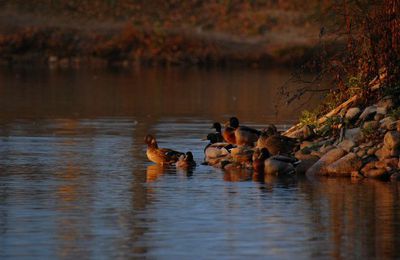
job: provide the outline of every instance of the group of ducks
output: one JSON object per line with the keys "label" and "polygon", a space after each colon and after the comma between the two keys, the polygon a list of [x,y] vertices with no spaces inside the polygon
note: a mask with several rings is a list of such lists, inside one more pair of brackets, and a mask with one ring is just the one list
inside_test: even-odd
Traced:
{"label": "group of ducks", "polygon": [[[275,126],[271,125],[261,131],[256,129],[240,125],[239,120],[235,117],[231,117],[229,121],[226,123],[223,131],[220,123],[216,122],[210,127],[216,131],[209,133],[206,138],[209,142],[204,149],[204,164],[224,169],[241,168],[252,169],[257,173],[273,175],[290,175],[295,173],[295,168],[299,161],[295,158],[292,155],[299,145],[296,139],[286,137],[280,134]],[[196,163],[191,152],[183,153],[165,148],[159,148],[156,139],[151,135],[147,135],[144,140],[148,147],[146,153],[149,160],[158,164],[165,165],[175,164],[177,168],[189,169],[195,167]]]}

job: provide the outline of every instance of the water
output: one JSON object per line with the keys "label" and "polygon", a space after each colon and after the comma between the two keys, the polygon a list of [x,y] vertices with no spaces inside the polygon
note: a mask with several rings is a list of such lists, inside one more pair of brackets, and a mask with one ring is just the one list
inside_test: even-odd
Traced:
{"label": "water", "polygon": [[[305,100],[299,101],[290,106],[277,102],[276,88],[289,77],[289,71],[269,71],[152,69],[125,71],[50,71],[38,69],[21,70],[1,70],[0,83],[0,258],[79,259],[150,258],[163,259],[284,258],[400,258],[400,219],[399,188],[396,184],[367,180],[331,179],[309,180],[304,177],[285,179],[266,178],[262,183],[253,179],[249,172],[226,172],[200,165],[192,172],[161,168],[146,159],[143,138],[147,133],[155,133],[161,146],[183,151],[192,150],[197,162],[202,161],[205,142],[200,140],[210,131],[211,122],[224,120],[235,114],[248,125],[260,127],[273,122],[284,128],[295,120]],[[320,97],[311,96],[307,99],[307,107],[315,105]]]}

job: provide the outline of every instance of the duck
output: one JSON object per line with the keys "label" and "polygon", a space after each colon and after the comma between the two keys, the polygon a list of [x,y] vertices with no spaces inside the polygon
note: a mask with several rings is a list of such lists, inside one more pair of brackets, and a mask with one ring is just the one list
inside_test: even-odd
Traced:
{"label": "duck", "polygon": [[255,141],[256,143],[258,139],[261,133],[261,132],[253,128],[248,127],[239,125],[239,121],[237,117],[232,117],[229,119],[229,123],[227,127],[228,128],[230,128],[234,130],[235,142],[236,145],[241,146],[245,145],[246,146],[254,147]]}
{"label": "duck", "polygon": [[185,154],[171,149],[163,148],[159,148],[156,140],[154,136],[150,135],[147,135],[144,140],[147,145],[147,149],[146,154],[148,159],[153,162],[161,165],[170,164],[176,163],[181,155]]}
{"label": "duck", "polygon": [[238,147],[231,149],[231,154],[233,162],[240,165],[244,168],[251,168],[252,158],[254,151],[251,147],[247,146],[238,146]]}
{"label": "duck", "polygon": [[262,131],[256,143],[256,148],[260,149],[265,148],[268,150],[271,155],[289,155],[293,153],[294,149],[298,144],[297,140],[292,138],[287,137],[282,135],[278,132],[273,130],[274,129],[264,129],[266,130]]}
{"label": "duck", "polygon": [[188,151],[185,155],[181,155],[175,165],[177,168],[186,169],[193,168],[196,166],[196,162],[194,160],[192,152]]}
{"label": "duck", "polygon": [[214,140],[215,138],[216,142],[223,142],[225,141],[223,136],[222,133],[222,127],[220,123],[218,122],[214,122],[211,128],[211,129],[215,129],[215,132],[213,133],[208,134],[214,135]]}
{"label": "duck", "polygon": [[206,139],[210,141],[204,149],[204,153],[205,157],[204,159],[204,163],[212,166],[216,165],[223,160],[229,159],[231,154],[231,149],[235,147],[231,144],[224,142],[218,142],[218,137],[213,133],[209,134],[208,134]]}
{"label": "duck", "polygon": [[223,135],[223,139],[228,143],[234,145],[236,145],[235,129],[233,127],[229,126],[229,123],[226,123],[224,126],[224,130],[222,134]]}
{"label": "duck", "polygon": [[267,175],[286,176],[295,174],[296,171],[295,168],[301,161],[300,161],[293,157],[281,155],[277,155],[271,156],[267,148],[263,148],[259,149],[257,147],[253,155],[253,168],[256,173],[261,174],[263,173]]}

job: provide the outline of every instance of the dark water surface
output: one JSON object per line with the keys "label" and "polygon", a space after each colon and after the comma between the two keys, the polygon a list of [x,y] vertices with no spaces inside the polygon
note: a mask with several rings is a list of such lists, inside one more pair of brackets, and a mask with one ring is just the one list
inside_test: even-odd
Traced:
{"label": "dark water surface", "polygon": [[395,184],[367,180],[357,182],[346,179],[309,180],[305,178],[279,179],[267,178],[264,182],[254,181],[248,172],[224,172],[205,166],[199,166],[192,172],[164,169],[147,161],[142,137],[147,133],[155,133],[161,146],[183,151],[192,150],[198,163],[202,160],[205,142],[200,140],[210,131],[211,122],[225,120],[232,115],[238,115],[246,124],[261,127],[269,123],[277,123],[282,128],[294,121],[304,104],[310,108],[318,102],[318,97],[311,97],[289,106],[277,101],[276,90],[291,74],[286,71],[269,71],[152,69],[125,71],[53,71],[31,69],[27,70],[1,70],[0,78],[0,258],[71,259],[158,258],[162,259],[281,258],[285,259],[326,258],[400,258],[400,216],[399,187]]}

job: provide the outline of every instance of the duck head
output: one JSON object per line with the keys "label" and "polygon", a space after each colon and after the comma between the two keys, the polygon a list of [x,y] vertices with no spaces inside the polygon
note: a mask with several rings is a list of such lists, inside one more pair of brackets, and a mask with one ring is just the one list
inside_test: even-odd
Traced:
{"label": "duck head", "polygon": [[211,128],[211,129],[215,129],[217,133],[218,131],[220,133],[222,128],[220,123],[218,122],[214,122]]}
{"label": "duck head", "polygon": [[185,160],[189,162],[195,161],[194,160],[192,152],[188,151],[187,153],[186,151]]}
{"label": "duck head", "polygon": [[149,134],[150,135],[146,135],[145,139],[144,137],[144,141],[148,146],[149,147],[158,148],[157,142],[154,136],[153,136]]}
{"label": "duck head", "polygon": [[237,117],[231,117],[229,120],[229,126],[235,129],[239,127],[239,121]]}

